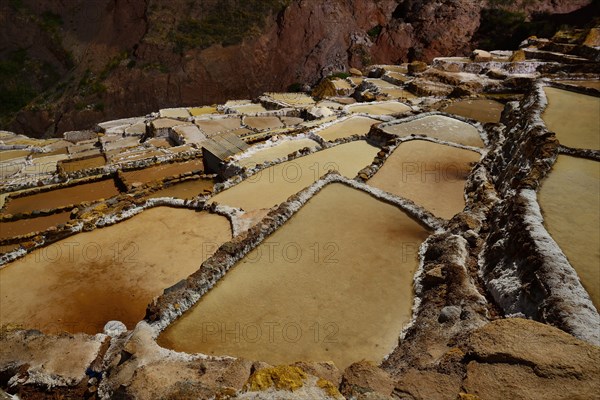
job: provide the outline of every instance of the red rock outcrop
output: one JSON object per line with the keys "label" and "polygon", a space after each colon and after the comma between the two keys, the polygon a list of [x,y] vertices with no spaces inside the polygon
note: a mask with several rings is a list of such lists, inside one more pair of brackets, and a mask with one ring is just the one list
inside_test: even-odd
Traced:
{"label": "red rock outcrop", "polygon": [[[417,59],[428,61],[439,55],[468,55],[473,48],[472,39],[479,26],[482,8],[498,5],[474,1],[390,0],[370,1],[312,0],[268,1],[272,6],[257,17],[243,34],[243,41],[232,40],[228,46],[215,45],[178,48],[175,39],[179,29],[186,33],[198,28],[197,22],[221,7],[232,13],[248,13],[237,0],[230,0],[225,6],[213,1],[161,0],[103,0],[90,3],[83,0],[14,0],[3,6],[0,16],[0,54],[4,56],[24,48],[28,57],[55,71],[58,83],[49,87],[38,84],[45,72],[25,74],[34,93],[43,93],[11,119],[7,113],[0,122],[11,130],[35,136],[53,136],[69,130],[90,128],[97,121],[147,113],[162,107],[207,104],[232,98],[253,97],[267,90],[284,90],[295,82],[315,83],[327,74],[373,63],[392,63]],[[501,5],[528,14],[534,12],[567,13],[589,4],[590,0],[528,2],[513,0]],[[211,32],[211,44],[216,40],[230,41],[219,32]]]}

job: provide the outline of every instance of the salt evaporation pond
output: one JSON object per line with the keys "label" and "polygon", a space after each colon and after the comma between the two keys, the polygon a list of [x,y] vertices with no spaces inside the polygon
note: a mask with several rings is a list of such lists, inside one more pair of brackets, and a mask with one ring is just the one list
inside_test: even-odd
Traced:
{"label": "salt evaporation pond", "polygon": [[191,172],[200,172],[204,170],[203,160],[199,159],[195,159],[189,161],[183,162],[165,163],[153,166],[143,169],[130,171],[121,173],[126,183],[130,187],[134,182],[139,182],[145,184],[155,181],[160,181],[167,178],[172,177]]}
{"label": "salt evaporation pond", "polygon": [[369,185],[411,200],[428,210],[438,217],[449,219],[465,208],[464,192],[464,184],[473,164],[478,162],[481,154],[471,151],[421,140],[413,140],[401,144],[389,157],[381,169],[368,181]]}
{"label": "salt evaporation pond", "polygon": [[565,146],[577,148],[592,149],[596,150],[600,149],[600,98],[550,87],[545,87],[544,90],[548,100],[548,105],[542,116],[547,128],[551,131],[555,132],[560,143]]}
{"label": "salt evaporation pond", "polygon": [[107,199],[119,194],[114,182],[112,179],[105,180],[46,191],[30,195],[10,199],[7,203],[3,213],[14,214],[30,212],[36,210],[50,210],[71,205],[75,205],[87,201],[93,201],[101,199]]}
{"label": "salt evaporation pond", "polygon": [[186,181],[180,183],[176,183],[154,192],[146,197],[151,198],[156,198],[169,197],[183,199],[191,199],[201,194],[205,194],[213,191],[214,181],[210,179],[195,179]]}
{"label": "salt evaporation pond", "polygon": [[370,103],[358,103],[348,106],[349,113],[366,113],[374,115],[387,115],[407,112],[412,109],[406,104],[394,101],[389,102],[377,103],[372,104]]}
{"label": "salt evaporation pond", "polygon": [[354,135],[364,135],[368,133],[372,125],[381,122],[371,118],[359,116],[356,116],[334,124],[316,133],[327,141],[332,141],[338,139],[345,138]]}
{"label": "salt evaporation pond", "polygon": [[281,203],[291,196],[313,183],[330,170],[336,170],[346,177],[354,178],[361,169],[371,164],[379,149],[362,140],[340,145],[264,169],[251,177],[227,190],[220,193],[213,197],[211,201],[230,206],[241,208],[247,211],[270,208]]}
{"label": "salt evaporation pond", "polygon": [[366,359],[377,363],[397,345],[398,336],[411,317],[413,276],[418,265],[418,248],[428,235],[427,231],[398,208],[380,201],[365,193],[340,184],[330,184],[314,197],[291,219],[239,262],[192,308],[167,328],[157,339],[161,346],[179,351],[217,355],[226,355],[263,360],[274,365],[294,362],[298,360],[333,361],[341,370],[354,362]]}
{"label": "salt evaporation pond", "polygon": [[257,150],[250,148],[253,152],[250,156],[238,160],[237,164],[242,167],[246,167],[250,168],[268,161],[276,160],[287,156],[292,153],[304,148],[314,149],[318,147],[318,143],[310,139],[302,138],[304,139],[290,140],[284,140],[272,146]]}
{"label": "salt evaporation pond", "polygon": [[594,89],[600,90],[600,80],[559,80],[555,82],[571,85],[584,87]]}
{"label": "salt evaporation pond", "polygon": [[600,162],[563,155],[559,155],[556,162],[547,178],[543,181],[539,194],[539,201],[542,211],[546,228],[557,243],[579,275],[583,285],[590,295],[596,308],[600,310],[600,229],[598,224],[600,220]]}
{"label": "salt evaporation pond", "polygon": [[162,207],[148,210],[137,216],[113,226],[84,233],[65,239],[33,252],[0,269],[0,325],[11,324],[40,330],[46,333],[55,333],[63,331],[94,334],[100,332],[107,321],[120,319],[131,330],[144,316],[147,305],[166,288],[187,277],[198,269],[202,261],[212,255],[219,245],[231,238],[230,224],[227,218],[203,212],[199,213],[189,210]]}
{"label": "salt evaporation pond", "polygon": [[70,218],[71,211],[67,211],[50,215],[7,222],[0,222],[0,239],[4,239],[23,235],[34,232],[39,232],[44,231],[51,227],[66,223]]}
{"label": "salt evaporation pond", "polygon": [[453,118],[446,117],[442,115],[429,115],[429,116],[415,119],[411,121],[398,123],[400,124],[386,126],[383,130],[388,133],[402,137],[413,135],[425,135],[432,138],[465,145],[466,146],[483,147],[484,145],[478,130],[472,125]]}
{"label": "salt evaporation pond", "polygon": [[387,126],[383,130],[388,133],[403,137],[413,135],[425,135],[429,137],[437,139],[475,147],[483,147],[484,145],[478,130],[474,126],[456,119],[439,115],[432,115],[421,118],[419,118],[409,121]]}
{"label": "salt evaporation pond", "polygon": [[455,101],[442,110],[447,113],[453,114],[472,119],[484,123],[490,122],[497,123],[500,121],[501,114],[504,108],[503,104],[494,100],[480,99],[473,100],[470,99],[466,100]]}

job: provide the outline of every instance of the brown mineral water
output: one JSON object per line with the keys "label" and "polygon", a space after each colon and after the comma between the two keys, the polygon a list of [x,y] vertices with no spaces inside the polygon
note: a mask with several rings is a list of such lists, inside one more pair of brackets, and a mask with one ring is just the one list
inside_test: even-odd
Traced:
{"label": "brown mineral water", "polygon": [[548,105],[542,116],[547,128],[551,131],[555,132],[558,139],[561,144],[569,147],[600,150],[600,98],[550,87],[544,87],[548,100]]}
{"label": "brown mineral water", "polygon": [[392,153],[383,166],[368,182],[368,184],[396,195],[410,199],[439,217],[449,219],[465,208],[464,189],[466,179],[474,164],[479,161],[480,155],[475,152],[421,140],[413,140],[402,144]]}
{"label": "brown mineral water", "polygon": [[0,325],[13,324],[40,330],[46,333],[55,333],[63,331],[94,334],[102,331],[104,324],[111,320],[121,320],[131,330],[144,316],[147,305],[166,288],[185,278],[197,270],[204,259],[208,258],[221,244],[231,238],[230,224],[227,218],[203,212],[199,213],[189,210],[161,207],[145,211],[141,214],[119,224],[70,237],[35,251],[0,269]]}
{"label": "brown mineral water", "polygon": [[543,181],[539,194],[539,201],[547,230],[558,244],[578,274],[584,287],[589,293],[596,308],[600,310],[600,230],[598,224],[600,220],[600,162],[563,155],[559,155],[556,163],[547,178]]}
{"label": "brown mineral water", "polygon": [[292,218],[240,261],[192,308],[165,330],[158,340],[160,345],[174,350],[213,355],[226,355],[263,360],[274,365],[302,360],[317,361],[333,361],[341,370],[356,361],[366,359],[378,363],[396,347],[401,330],[410,321],[413,298],[413,276],[418,266],[418,247],[428,235],[427,231],[398,208],[378,200],[368,194],[340,184],[331,184],[316,195]]}

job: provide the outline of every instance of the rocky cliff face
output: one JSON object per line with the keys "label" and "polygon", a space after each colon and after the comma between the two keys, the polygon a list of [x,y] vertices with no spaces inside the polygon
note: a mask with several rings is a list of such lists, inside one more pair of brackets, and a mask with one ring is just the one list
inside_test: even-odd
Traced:
{"label": "rocky cliff face", "polygon": [[382,0],[374,1],[328,0],[211,1],[165,0],[105,0],[90,2],[82,0],[51,0],[41,3],[34,0],[10,0],[3,5],[0,14],[0,82],[1,127],[34,136],[53,136],[72,129],[84,129],[101,120],[146,113],[162,107],[214,103],[230,98],[253,97],[267,90],[282,90],[297,82],[315,83],[327,74],[373,63],[391,63],[419,59],[429,61],[435,56],[467,54],[475,45],[484,10],[499,9],[521,22],[535,13],[568,13],[590,5],[590,0],[556,1],[488,1]]}

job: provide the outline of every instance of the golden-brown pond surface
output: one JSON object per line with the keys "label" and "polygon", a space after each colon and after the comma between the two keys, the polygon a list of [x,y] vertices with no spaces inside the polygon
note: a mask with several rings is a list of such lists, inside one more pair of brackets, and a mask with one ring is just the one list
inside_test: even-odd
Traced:
{"label": "golden-brown pond surface", "polygon": [[583,285],[589,293],[596,308],[600,310],[600,229],[598,224],[600,220],[600,162],[563,155],[559,155],[555,165],[547,178],[543,181],[539,194],[539,201],[542,211],[546,228],[557,243],[579,275]]}
{"label": "golden-brown pond surface", "polygon": [[447,107],[442,110],[447,113],[453,114],[472,119],[483,123],[492,122],[496,123],[500,121],[501,114],[504,108],[503,104],[494,100],[480,99],[469,99],[467,100],[462,100],[453,102]]}
{"label": "golden-brown pond surface", "polygon": [[412,140],[401,144],[389,157],[381,169],[369,180],[368,184],[396,195],[410,199],[439,217],[449,219],[465,208],[464,191],[464,184],[473,164],[479,161],[480,155],[475,152],[421,140]]}
{"label": "golden-brown pond surface", "polygon": [[359,116],[355,116],[317,132],[317,134],[327,141],[332,141],[338,139],[347,137],[358,134],[359,135],[364,135],[368,133],[372,125],[381,122],[371,118]]}
{"label": "golden-brown pond surface", "polygon": [[578,86],[596,89],[600,90],[600,80],[559,80],[556,82],[560,83]]}
{"label": "golden-brown pond surface", "polygon": [[310,139],[304,138],[303,139],[291,140],[285,140],[271,147],[258,150],[248,157],[238,160],[237,164],[241,166],[250,168],[268,161],[273,161],[285,157],[294,152],[307,147],[313,149],[318,147],[318,143]]}
{"label": "golden-brown pond surface", "polygon": [[189,160],[191,161],[182,162],[166,163],[149,167],[144,169],[125,172],[122,174],[124,178],[125,182],[128,186],[136,182],[139,182],[145,184],[154,181],[160,181],[166,178],[175,176],[194,171],[200,172],[204,170],[202,159]]}
{"label": "golden-brown pond surface", "polygon": [[291,219],[239,262],[191,309],[164,331],[157,341],[164,347],[192,353],[197,352],[213,355],[227,355],[263,360],[274,365],[302,360],[333,361],[342,369],[363,358],[378,363],[397,345],[399,333],[411,318],[413,276],[418,265],[418,248],[429,233],[396,207],[377,200],[369,195],[341,184],[330,184],[315,196]]}
{"label": "golden-brown pond surface", "polygon": [[212,192],[215,181],[208,179],[196,179],[186,181],[169,186],[152,193],[148,198],[153,198],[170,197],[182,199],[190,199],[204,193]]}
{"label": "golden-brown pond surface", "polygon": [[102,154],[97,156],[82,159],[64,160],[61,163],[62,168],[66,173],[73,172],[83,170],[90,168],[96,168],[104,166],[106,163],[105,157]]}
{"label": "golden-brown pond surface", "polygon": [[114,182],[112,179],[108,179],[91,183],[87,183],[48,191],[21,197],[14,198],[7,202],[6,207],[3,213],[13,214],[30,212],[36,210],[49,210],[70,205],[75,205],[87,201],[91,201],[110,198],[119,194]]}
{"label": "golden-brown pond surface", "polygon": [[230,224],[227,218],[203,212],[162,207],[148,210],[133,218],[110,227],[79,234],[33,252],[0,269],[0,324],[15,324],[49,333],[64,331],[94,333],[102,332],[103,325],[110,320],[121,320],[130,330],[144,317],[146,308],[150,301],[168,287],[196,271],[204,259],[210,256],[219,245],[231,238]]}
{"label": "golden-brown pond surface", "polygon": [[247,211],[270,208],[283,202],[296,193],[313,183],[330,170],[336,170],[346,177],[354,178],[361,169],[371,164],[379,149],[362,140],[340,145],[264,169],[246,180],[216,195],[211,201],[243,209]]}
{"label": "golden-brown pond surface", "polygon": [[23,235],[34,232],[39,232],[44,231],[50,227],[65,223],[70,220],[70,211],[63,212],[50,215],[33,218],[24,219],[8,222],[0,222],[0,239],[3,239]]}
{"label": "golden-brown pond surface", "polygon": [[548,129],[556,133],[558,139],[561,144],[570,147],[600,150],[600,98],[550,87],[545,87],[544,90],[548,100],[548,105],[542,116],[543,119]]}

